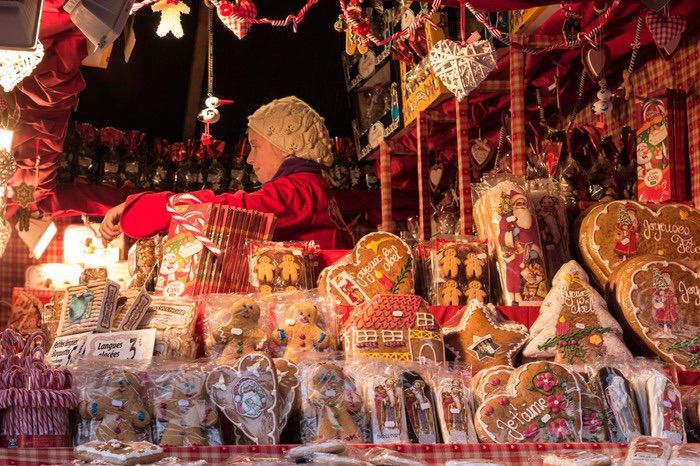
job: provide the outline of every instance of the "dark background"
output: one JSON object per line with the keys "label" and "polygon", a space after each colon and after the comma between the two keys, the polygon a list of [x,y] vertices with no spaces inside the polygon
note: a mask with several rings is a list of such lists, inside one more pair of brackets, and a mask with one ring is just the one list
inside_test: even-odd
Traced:
{"label": "dark background", "polygon": [[[222,107],[220,121],[211,127],[214,137],[232,142],[245,134],[246,117],[263,104],[275,98],[294,95],[306,101],[325,118],[332,136],[351,136],[350,112],[343,74],[341,56],[345,36],[332,28],[340,10],[336,1],[321,0],[309,10],[295,34],[290,26],[282,28],[265,25],[253,25],[244,39],[240,40],[219,21],[218,17],[214,16],[214,96],[235,100],[235,105]],[[153,136],[166,137],[172,141],[181,140],[191,64],[194,48],[198,8],[204,8],[202,0],[184,0],[191,8],[190,14],[181,16],[185,36],[178,40],[170,34],[161,39],[155,33],[160,17],[148,7],[137,13],[135,22],[136,46],[128,64],[123,61],[123,38],[116,41],[107,70],[82,67],[87,87],[80,95],[80,100],[73,119],[91,123],[97,127],[112,126],[125,130],[135,129]],[[296,14],[306,0],[255,0],[259,17],[283,18],[292,13]],[[206,70],[201,107],[206,93]],[[205,48],[197,53],[207,54]]]}

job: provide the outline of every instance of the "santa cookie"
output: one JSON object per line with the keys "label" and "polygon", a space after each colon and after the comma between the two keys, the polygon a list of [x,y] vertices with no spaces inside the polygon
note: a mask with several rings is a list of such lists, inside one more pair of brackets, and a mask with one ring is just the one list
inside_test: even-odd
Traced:
{"label": "santa cookie", "polygon": [[581,223],[579,242],[582,257],[600,285],[606,285],[611,272],[626,259],[645,254],[662,254],[666,259],[700,260],[700,247],[696,244],[700,226],[700,211],[681,204],[648,205],[631,201],[615,201],[599,205],[588,211]]}
{"label": "santa cookie", "polygon": [[607,427],[612,442],[619,442],[626,443],[643,433],[635,395],[629,383],[618,369],[608,367],[604,367],[598,370],[595,382],[605,403]]}
{"label": "santa cookie", "polygon": [[666,361],[674,365],[681,370],[700,370],[700,314],[696,311],[700,303],[700,275],[691,264],[652,256],[645,256],[629,260],[615,271],[616,280],[613,292],[616,304],[628,325],[645,346]]}
{"label": "santa cookie", "polygon": [[461,374],[451,374],[447,376],[439,377],[436,383],[435,393],[439,419],[443,442],[449,444],[477,443],[477,437],[474,429],[471,394],[467,388]]}
{"label": "santa cookie", "polygon": [[353,250],[350,263],[346,264],[336,264],[327,268],[320,283],[322,292],[339,300],[341,304],[356,305],[363,303],[380,294],[412,294],[414,289],[413,268],[413,260],[410,247],[397,236],[385,232],[369,233],[359,241]]}
{"label": "santa cookie", "polygon": [[235,302],[230,309],[230,315],[228,319],[221,327],[214,329],[214,340],[218,343],[224,345],[223,350],[220,355],[219,361],[224,362],[232,362],[250,353],[264,349],[264,344],[266,339],[266,335],[259,327],[260,307],[256,302],[248,298],[242,298]]}
{"label": "santa cookie", "polygon": [[439,433],[436,419],[437,413],[436,413],[434,397],[431,388],[419,374],[410,370],[401,374],[401,383],[403,392],[406,422],[408,430],[408,436],[411,443],[433,444],[438,443]]}
{"label": "santa cookie", "polygon": [[363,378],[363,397],[365,405],[368,409],[372,429],[373,443],[377,444],[396,443],[408,443],[408,431],[404,414],[404,403],[403,391],[399,379],[394,375],[374,374]]}
{"label": "santa cookie", "polygon": [[473,299],[467,307],[457,314],[444,325],[443,332],[446,346],[455,356],[456,360],[471,367],[472,372],[477,372],[488,367],[500,365],[513,365],[515,357],[528,338],[528,332],[526,326],[510,321],[505,321],[491,304],[485,305],[479,301]]}
{"label": "santa cookie", "polygon": [[531,338],[523,351],[524,356],[530,358],[554,358],[555,362],[570,364],[584,364],[610,357],[621,359],[630,359],[632,355],[621,340],[622,329],[615,319],[608,313],[605,301],[587,281],[587,275],[576,262],[570,261],[562,267],[555,276],[552,287],[542,304],[539,316],[530,329]]}
{"label": "santa cookie", "polygon": [[489,241],[489,247],[495,256],[502,291],[502,300],[505,305],[519,304],[524,305],[542,302],[549,288],[542,246],[536,218],[525,194],[524,188],[507,179],[488,189],[475,205],[475,220],[480,240]]}
{"label": "santa cookie", "polygon": [[649,410],[650,435],[654,437],[667,439],[674,443],[685,443],[686,437],[683,415],[683,409],[681,403],[681,394],[679,390],[669,379],[658,372],[654,371],[655,372],[647,381],[646,385]]}
{"label": "santa cookie", "polygon": [[582,419],[581,414],[581,392],[575,377],[565,366],[548,362],[532,362],[524,365],[515,370],[508,383],[505,392],[493,395],[485,399],[478,408],[475,415],[475,425],[480,441],[488,443],[559,442],[581,442]]}
{"label": "santa cookie", "polygon": [[262,353],[250,353],[238,359],[235,366],[220,366],[214,369],[209,375],[206,382],[207,390],[211,398],[228,419],[249,439],[256,444],[261,445],[277,444],[279,440],[280,393],[278,385],[277,371],[274,362],[266,355]]}

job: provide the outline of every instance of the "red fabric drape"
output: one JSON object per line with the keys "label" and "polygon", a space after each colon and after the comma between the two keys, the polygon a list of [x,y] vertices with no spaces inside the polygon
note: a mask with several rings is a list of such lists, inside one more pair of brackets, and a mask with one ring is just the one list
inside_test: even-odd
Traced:
{"label": "red fabric drape", "polygon": [[[62,8],[65,0],[45,0],[40,29],[40,39],[45,49],[45,56],[31,76],[19,83],[14,91],[20,111],[20,121],[15,129],[14,142],[19,168],[9,185],[18,185],[24,182],[31,185],[36,185],[34,167],[37,154],[40,156],[39,181],[36,199],[41,206],[42,200],[50,196],[56,182],[57,161],[61,154],[71,110],[76,105],[79,92],[86,86],[79,69],[81,62],[87,54],[86,38],[72,23],[70,17]],[[9,206],[8,217],[14,213],[15,208]],[[83,210],[81,204],[77,210]]]}

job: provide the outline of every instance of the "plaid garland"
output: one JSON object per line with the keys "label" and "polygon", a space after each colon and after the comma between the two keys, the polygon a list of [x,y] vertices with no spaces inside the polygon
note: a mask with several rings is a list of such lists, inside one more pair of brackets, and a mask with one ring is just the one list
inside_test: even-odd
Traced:
{"label": "plaid garland", "polygon": [[510,109],[511,113],[511,148],[512,166],[513,174],[517,176],[525,176],[527,160],[527,150],[525,128],[526,122],[525,111],[525,80],[524,76],[525,64],[525,56],[522,50],[511,45],[510,48],[510,93],[511,105]]}
{"label": "plaid garland", "polygon": [[[407,445],[381,445],[406,454],[431,466],[444,465],[447,461],[457,459],[472,459],[497,461],[505,465],[519,466],[541,464],[540,457],[546,453],[571,450],[590,450],[610,455],[615,458],[621,458],[626,452],[626,445],[622,444],[507,444],[419,445],[405,444]],[[233,446],[211,447],[166,448],[166,455],[178,457],[184,461],[204,460],[211,464],[222,464],[231,458],[241,459],[247,455],[254,457],[282,458],[291,446]],[[73,459],[72,449],[68,448],[58,449],[0,449],[0,464],[7,465],[30,466],[49,465],[67,463]],[[355,445],[355,447],[362,450],[370,448],[374,445]]]}
{"label": "plaid garland", "polygon": [[[635,95],[646,96],[667,88],[683,90],[686,94],[689,165],[691,184],[691,196],[696,208],[700,208],[700,25],[691,25],[683,36],[680,49],[667,61],[653,48],[639,55],[650,57],[645,62],[640,62],[632,77]],[[616,144],[620,145],[620,132],[622,127],[627,126],[634,127],[635,123],[634,100],[624,101],[615,100],[613,112],[605,117],[607,128],[605,135],[613,135]],[[590,108],[586,108],[576,117],[576,124],[595,124],[598,120]]]}

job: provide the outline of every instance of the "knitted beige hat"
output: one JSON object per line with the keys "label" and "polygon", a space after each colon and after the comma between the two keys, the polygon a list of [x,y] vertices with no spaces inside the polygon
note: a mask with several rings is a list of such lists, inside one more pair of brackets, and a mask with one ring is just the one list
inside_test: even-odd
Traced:
{"label": "knitted beige hat", "polygon": [[289,96],[272,102],[261,107],[248,118],[248,126],[270,142],[270,143],[292,156],[315,161],[322,165],[331,166],[333,159],[330,149],[330,137],[323,118],[305,102],[295,96]]}

